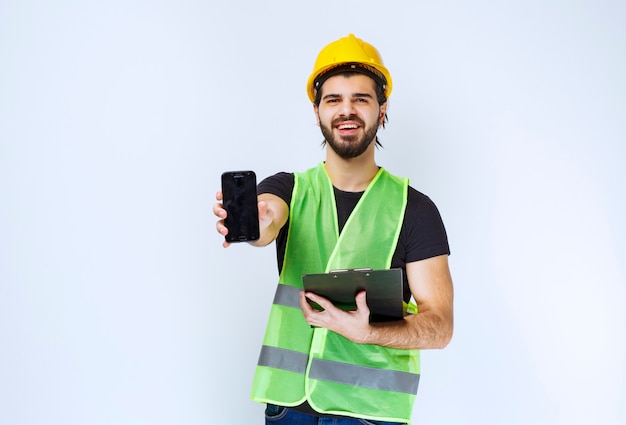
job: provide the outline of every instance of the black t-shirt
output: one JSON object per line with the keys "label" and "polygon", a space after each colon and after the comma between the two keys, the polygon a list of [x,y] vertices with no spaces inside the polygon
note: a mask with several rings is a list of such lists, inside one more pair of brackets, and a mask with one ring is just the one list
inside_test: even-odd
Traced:
{"label": "black t-shirt", "polygon": [[[446,231],[438,209],[431,199],[413,188],[409,186],[407,205],[396,249],[392,257],[391,268],[402,268],[404,277],[404,297],[407,302],[411,296],[406,275],[406,263],[412,262],[450,253]],[[258,194],[269,193],[278,196],[290,205],[294,184],[294,174],[282,172],[266,178],[258,184]],[[335,188],[334,192],[336,201],[339,229],[340,233],[350,214],[353,210],[364,192],[346,192]],[[283,264],[288,231],[288,222],[280,231],[276,241],[278,268],[280,273]]]}

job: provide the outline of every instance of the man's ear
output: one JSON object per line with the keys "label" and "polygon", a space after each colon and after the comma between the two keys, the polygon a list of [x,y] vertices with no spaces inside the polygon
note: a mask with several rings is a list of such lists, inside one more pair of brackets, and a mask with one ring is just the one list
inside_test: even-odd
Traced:
{"label": "man's ear", "polygon": [[383,126],[386,113],[388,105],[388,103],[386,100],[381,106],[380,104],[379,119],[379,127]]}
{"label": "man's ear", "polygon": [[319,111],[319,107],[317,105],[313,104],[313,107],[316,118],[316,122],[317,126],[320,126]]}

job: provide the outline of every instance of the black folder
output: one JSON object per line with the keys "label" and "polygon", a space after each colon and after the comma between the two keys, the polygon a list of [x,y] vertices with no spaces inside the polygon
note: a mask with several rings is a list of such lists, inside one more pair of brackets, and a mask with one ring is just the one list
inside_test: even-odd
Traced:
{"label": "black folder", "polygon": [[[365,289],[367,304],[370,310],[370,322],[377,322],[402,319],[404,315],[403,302],[403,279],[402,268],[380,270],[362,269],[337,270],[320,274],[306,274],[301,277],[305,291],[314,293],[328,299],[336,306],[344,310],[352,310],[356,309],[355,295]],[[315,303],[309,302],[314,308],[321,310],[320,306]]]}

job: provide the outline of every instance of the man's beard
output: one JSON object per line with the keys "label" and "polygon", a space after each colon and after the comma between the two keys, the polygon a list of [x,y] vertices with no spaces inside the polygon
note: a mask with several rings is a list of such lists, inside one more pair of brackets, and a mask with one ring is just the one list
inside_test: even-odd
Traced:
{"label": "man's beard", "polygon": [[[377,132],[377,126],[366,128],[364,122],[355,116],[351,116],[347,118],[337,119],[332,122],[330,127],[320,123],[320,127],[326,143],[328,143],[335,153],[344,159],[349,159],[357,157],[366,151],[369,146],[375,139]],[[356,121],[365,131],[360,139],[358,135],[344,136],[334,136],[332,129],[344,121]]]}

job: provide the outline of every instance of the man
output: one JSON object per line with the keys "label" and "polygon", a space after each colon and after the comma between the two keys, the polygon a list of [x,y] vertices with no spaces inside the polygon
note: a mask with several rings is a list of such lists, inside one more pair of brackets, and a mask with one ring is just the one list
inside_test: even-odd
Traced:
{"label": "man", "polygon": [[[265,246],[276,240],[280,278],[254,380],[251,398],[267,404],[266,423],[287,424],[318,424],[409,423],[419,379],[419,349],[444,348],[451,339],[453,326],[453,286],[448,264],[449,249],[446,233],[437,208],[430,199],[408,185],[408,180],[393,176],[374,162],[378,128],[386,123],[387,100],[392,88],[391,77],[378,52],[373,46],[351,34],[326,46],[319,54],[307,84],[307,91],[326,144],[326,160],[313,169],[298,173],[279,173],[264,180],[258,185],[261,237],[254,245]],[[344,311],[316,294],[303,292],[301,278],[303,274],[364,267],[375,269],[402,268],[405,281],[404,302],[415,301],[419,313],[409,310],[403,320],[371,324],[366,292],[357,293],[355,311]],[[224,236],[229,231],[223,224],[226,213],[221,203],[222,195],[219,191],[213,213],[218,217],[217,232]],[[313,309],[307,300],[317,303],[323,310]]]}

